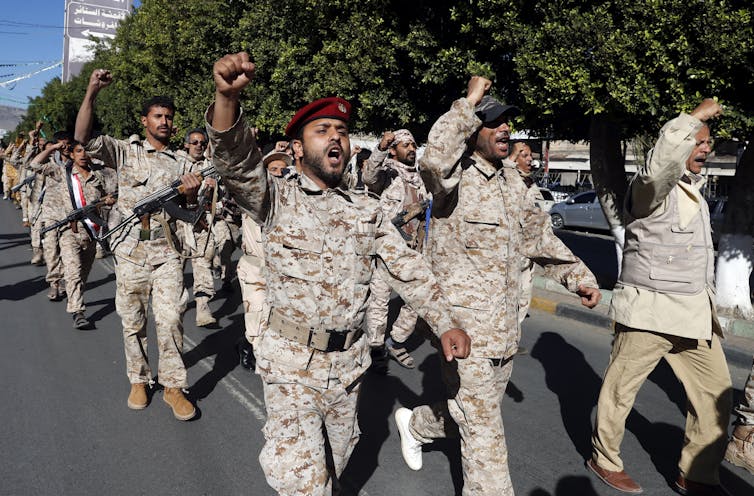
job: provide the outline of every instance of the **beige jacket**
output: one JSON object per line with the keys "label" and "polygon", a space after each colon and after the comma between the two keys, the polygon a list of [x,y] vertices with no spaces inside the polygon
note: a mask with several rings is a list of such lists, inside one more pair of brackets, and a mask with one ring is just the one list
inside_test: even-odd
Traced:
{"label": "beige jacket", "polygon": [[[660,136],[645,165],[637,174],[630,187],[630,215],[636,218],[659,216],[669,208],[669,192],[675,188],[677,192],[680,225],[684,228],[699,211],[705,201],[699,190],[704,185],[704,178],[686,172],[685,162],[695,145],[695,135],[703,125],[701,121],[682,112],[678,117],[668,122],[660,132]],[[709,285],[700,293],[693,295],[671,294],[629,286],[619,281],[614,290],[609,313],[615,321],[629,327],[689,338],[710,340],[713,331],[722,336],[722,330],[715,311],[715,288]],[[680,180],[685,174],[690,178],[690,185]]]}

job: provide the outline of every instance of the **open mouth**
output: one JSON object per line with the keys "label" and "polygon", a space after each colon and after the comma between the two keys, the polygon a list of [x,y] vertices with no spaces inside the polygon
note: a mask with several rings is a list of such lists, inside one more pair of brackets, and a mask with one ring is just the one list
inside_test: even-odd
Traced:
{"label": "open mouth", "polygon": [[326,154],[327,160],[332,166],[337,165],[341,162],[343,155],[342,149],[339,145],[335,145],[330,147]]}

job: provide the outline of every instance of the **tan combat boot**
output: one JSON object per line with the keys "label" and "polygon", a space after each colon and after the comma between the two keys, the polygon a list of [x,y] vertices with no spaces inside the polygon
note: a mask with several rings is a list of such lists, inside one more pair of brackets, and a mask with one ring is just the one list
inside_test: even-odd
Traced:
{"label": "tan combat boot", "polygon": [[61,298],[60,285],[59,281],[50,283],[50,288],[47,294],[48,299],[51,301],[57,301]]}
{"label": "tan combat boot", "polygon": [[216,320],[212,314],[208,304],[209,298],[205,296],[196,297],[196,325],[202,327],[211,325],[216,324]]}
{"label": "tan combat boot", "polygon": [[133,410],[141,410],[147,407],[148,402],[145,383],[138,383],[134,384],[131,384],[131,388],[127,403],[128,407]]}
{"label": "tan combat boot", "polygon": [[36,266],[44,265],[43,251],[41,248],[37,247],[33,247],[33,255],[30,262],[33,265],[38,265]]}
{"label": "tan combat boot", "polygon": [[181,389],[179,388],[173,388],[165,387],[163,395],[163,399],[171,408],[176,419],[186,421],[184,420],[189,420],[195,416],[196,412],[195,408],[185,397]]}
{"label": "tan combat boot", "polygon": [[734,430],[726,450],[725,459],[732,464],[744,468],[754,475],[754,426],[750,425],[737,425]]}

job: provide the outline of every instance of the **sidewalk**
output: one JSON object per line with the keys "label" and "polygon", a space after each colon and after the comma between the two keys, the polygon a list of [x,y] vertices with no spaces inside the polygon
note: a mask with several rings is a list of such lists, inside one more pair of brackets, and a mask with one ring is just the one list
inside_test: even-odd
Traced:
{"label": "sidewalk", "polygon": [[[589,309],[581,305],[579,298],[554,280],[540,276],[535,275],[534,282],[533,295],[530,308],[574,320],[611,331],[615,322],[607,316],[610,301],[612,297],[612,291],[601,288],[602,298],[600,302],[594,309]],[[754,353],[754,322],[750,321],[720,317],[720,321],[723,326],[726,338],[722,343],[729,358],[740,361],[742,365],[749,367]]]}

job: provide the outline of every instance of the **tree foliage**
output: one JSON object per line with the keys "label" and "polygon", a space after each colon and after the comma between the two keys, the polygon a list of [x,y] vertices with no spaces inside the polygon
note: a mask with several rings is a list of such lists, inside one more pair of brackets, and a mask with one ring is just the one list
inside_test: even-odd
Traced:
{"label": "tree foliage", "polygon": [[448,0],[407,2],[392,0],[293,0],[285,2],[262,0],[146,0],[121,25],[114,41],[99,46],[94,61],[69,84],[54,79],[31,104],[21,130],[45,115],[54,127],[71,127],[92,67],[111,68],[116,80],[98,99],[97,118],[102,131],[118,136],[139,132],[140,101],[149,96],[162,93],[174,97],[179,110],[176,122],[180,132],[203,123],[203,113],[213,96],[212,63],[224,54],[246,49],[257,64],[257,79],[244,95],[244,106],[257,126],[270,133],[280,132],[296,108],[314,98],[336,94],[353,101],[355,110],[354,130],[378,133],[387,128],[409,127],[422,139],[436,117],[463,93],[469,74],[478,73],[493,79],[495,95],[525,108],[519,125],[572,140],[588,138],[591,118],[599,114],[616,125],[622,139],[656,132],[659,125],[681,109],[689,109],[704,96],[716,95],[733,110],[718,129],[718,134],[741,135],[754,129],[752,96],[754,48],[752,13],[745,0],[654,0],[589,2],[582,0]]}

